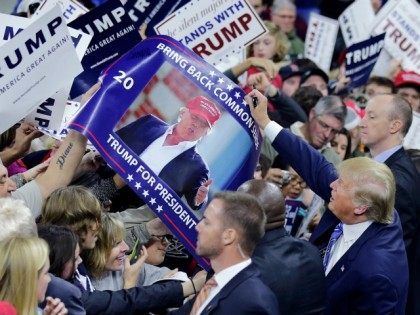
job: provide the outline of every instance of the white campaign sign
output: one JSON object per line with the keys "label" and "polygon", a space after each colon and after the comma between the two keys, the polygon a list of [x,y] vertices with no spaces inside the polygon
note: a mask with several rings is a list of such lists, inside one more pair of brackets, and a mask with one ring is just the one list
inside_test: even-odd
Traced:
{"label": "white campaign sign", "polygon": [[68,87],[61,89],[39,105],[32,113],[25,117],[25,121],[29,122],[40,128],[57,129],[61,128],[64,112],[65,112],[66,104],[71,87],[72,86],[68,86]]}
{"label": "white campaign sign", "polygon": [[[24,29],[34,22],[34,19],[30,19],[21,17],[4,14],[0,14],[0,46],[11,39],[18,34]],[[76,53],[81,61],[87,49],[92,38],[92,35],[83,32],[72,28],[68,27],[69,33],[76,49]]]}
{"label": "white campaign sign", "polygon": [[231,54],[238,54],[245,47],[267,32],[262,20],[249,4],[244,0],[222,0],[218,1],[196,0],[192,0],[179,10],[168,16],[154,27],[158,34],[171,36],[183,44],[187,46],[208,62],[216,65],[220,62],[227,62]]}
{"label": "white campaign sign", "polygon": [[330,66],[339,25],[337,21],[320,15],[315,13],[311,13],[305,40],[305,49],[304,56],[317,64],[320,68],[326,72],[330,71]]}
{"label": "white campaign sign", "polygon": [[398,1],[389,1],[379,13],[378,18],[375,18],[372,29],[372,35],[375,35],[386,32],[385,41],[385,49],[395,58],[402,61],[402,65],[404,69],[414,71],[420,74],[420,5],[413,0],[402,0]]}
{"label": "white campaign sign", "polygon": [[4,131],[31,112],[40,104],[50,96],[52,91],[57,91],[69,84],[83,69],[77,56],[67,27],[61,15],[61,11],[56,7],[35,21],[18,35],[0,47],[0,117],[2,117],[0,125],[0,132]]}
{"label": "white campaign sign", "polygon": [[348,7],[346,9],[339,17],[338,19],[345,43],[347,48],[353,44],[366,40],[370,37],[370,32],[372,23],[375,17],[375,14],[370,0],[357,0]]}
{"label": "white campaign sign", "polygon": [[63,14],[64,20],[65,18],[66,23],[69,23],[81,15],[82,15],[90,11],[78,2],[73,0],[45,0],[41,2],[39,7],[34,14],[34,17],[38,17],[52,8],[56,5],[59,5]]}

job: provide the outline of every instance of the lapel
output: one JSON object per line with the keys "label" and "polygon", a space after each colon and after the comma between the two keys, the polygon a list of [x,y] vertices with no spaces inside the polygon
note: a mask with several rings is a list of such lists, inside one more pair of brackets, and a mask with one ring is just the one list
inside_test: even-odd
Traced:
{"label": "lapel", "polygon": [[389,167],[396,161],[400,159],[403,154],[404,156],[404,152],[405,152],[403,148],[401,148],[395,152],[389,157],[385,160],[384,164],[385,164]]}
{"label": "lapel", "polygon": [[378,232],[384,225],[374,222],[366,229],[366,230],[348,250],[337,262],[330,271],[326,277],[328,287],[332,283],[336,282],[350,270],[353,260],[355,260],[360,250],[364,245],[368,241],[375,237]]}
{"label": "lapel", "polygon": [[236,287],[249,278],[258,274],[258,272],[252,262],[251,264],[240,272],[225,285],[222,289],[210,302],[205,308],[201,314],[203,315],[211,313],[214,309],[216,309],[221,301],[227,298]]}

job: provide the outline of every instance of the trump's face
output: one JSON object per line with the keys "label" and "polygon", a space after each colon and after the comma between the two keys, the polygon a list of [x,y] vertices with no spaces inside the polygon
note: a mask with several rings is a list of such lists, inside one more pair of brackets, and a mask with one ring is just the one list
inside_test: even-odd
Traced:
{"label": "trump's face", "polygon": [[221,213],[223,205],[223,201],[219,199],[213,199],[208,206],[205,211],[202,219],[196,227],[197,233],[198,231],[196,253],[201,256],[211,259],[217,257],[222,252],[223,248],[222,236],[223,230],[223,222]]}
{"label": "trump's face", "polygon": [[198,115],[192,113],[186,108],[180,115],[180,120],[176,127],[176,131],[179,137],[184,141],[196,141],[205,135],[206,135],[209,129],[209,125],[205,119]]}

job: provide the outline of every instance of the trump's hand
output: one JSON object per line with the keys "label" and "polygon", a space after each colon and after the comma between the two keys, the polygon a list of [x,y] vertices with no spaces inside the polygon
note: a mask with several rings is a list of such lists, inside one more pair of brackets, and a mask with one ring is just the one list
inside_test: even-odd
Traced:
{"label": "trump's hand", "polygon": [[[261,93],[258,90],[254,89],[252,91],[245,96],[245,100],[250,108],[250,110],[251,114],[261,129],[264,129],[269,122],[271,121],[268,115],[267,108],[267,98]],[[257,105],[255,108],[253,105],[252,97],[257,99]]]}
{"label": "trump's hand", "polygon": [[209,190],[209,188],[213,181],[211,180],[213,179],[208,179],[208,180],[202,183],[198,190],[194,202],[195,200],[195,206],[199,206],[200,205],[206,200]]}

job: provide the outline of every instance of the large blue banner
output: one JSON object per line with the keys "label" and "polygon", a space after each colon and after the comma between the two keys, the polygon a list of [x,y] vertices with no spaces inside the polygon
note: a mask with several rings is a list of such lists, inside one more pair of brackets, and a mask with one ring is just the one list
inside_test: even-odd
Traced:
{"label": "large blue banner", "polygon": [[348,86],[348,89],[352,89],[364,85],[368,81],[370,74],[375,64],[384,45],[384,40],[385,34],[380,34],[380,35],[372,37],[370,39],[354,44],[347,48],[346,55],[346,77],[350,77],[351,81]]}
{"label": "large blue banner", "polygon": [[258,127],[252,118],[244,100],[245,93],[235,84],[180,43],[167,36],[156,36],[142,41],[104,72],[101,87],[85,106],[70,126],[86,135],[110,165],[164,222],[205,269],[209,268],[208,261],[195,254],[197,237],[195,228],[198,222],[199,213],[204,210],[213,193],[222,190],[234,190],[245,181],[252,178],[257,161],[262,139]]}

